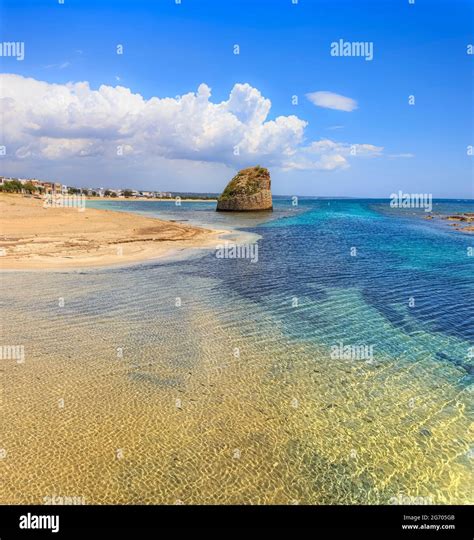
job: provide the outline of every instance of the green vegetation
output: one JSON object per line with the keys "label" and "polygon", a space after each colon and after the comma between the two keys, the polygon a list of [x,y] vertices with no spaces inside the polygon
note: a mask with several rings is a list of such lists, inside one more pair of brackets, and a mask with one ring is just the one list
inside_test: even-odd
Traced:
{"label": "green vegetation", "polygon": [[248,196],[257,193],[261,188],[261,177],[269,178],[269,173],[267,169],[258,165],[257,166],[241,170],[232,179],[228,184],[219,199],[222,200],[227,200],[237,195],[243,195]]}
{"label": "green vegetation", "polygon": [[37,189],[35,185],[30,181],[23,184],[23,188],[27,193],[31,194],[35,192],[36,192]]}
{"label": "green vegetation", "polygon": [[0,186],[0,191],[8,193],[21,193],[24,188],[24,187],[20,181],[16,179],[13,179],[15,180],[5,182],[4,184]]}

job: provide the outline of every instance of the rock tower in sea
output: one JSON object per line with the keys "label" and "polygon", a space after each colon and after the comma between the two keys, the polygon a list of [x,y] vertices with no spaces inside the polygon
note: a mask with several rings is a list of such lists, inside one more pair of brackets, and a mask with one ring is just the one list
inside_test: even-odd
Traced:
{"label": "rock tower in sea", "polygon": [[221,195],[218,199],[216,211],[272,211],[271,181],[269,172],[265,167],[256,166],[240,170],[234,178],[229,182]]}

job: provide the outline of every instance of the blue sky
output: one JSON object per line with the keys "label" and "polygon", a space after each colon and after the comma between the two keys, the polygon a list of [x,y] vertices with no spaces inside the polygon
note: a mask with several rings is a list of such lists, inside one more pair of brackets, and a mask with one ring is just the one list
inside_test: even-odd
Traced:
{"label": "blue sky", "polygon": [[[240,161],[223,158],[228,149],[213,151],[219,143],[206,139],[191,156],[151,137],[145,145],[135,134],[130,155],[121,160],[111,157],[88,119],[81,121],[89,142],[87,158],[81,146],[81,156],[52,150],[57,140],[68,138],[70,131],[65,124],[48,133],[48,142],[28,140],[28,153],[20,149],[21,138],[32,132],[27,119],[24,133],[4,134],[7,150],[0,173],[45,177],[76,184],[196,191],[220,191],[238,167],[255,164],[268,165],[272,173],[274,193],[283,194],[387,197],[394,191],[427,192],[436,197],[474,197],[473,156],[467,156],[467,145],[474,145],[473,114],[473,55],[467,55],[467,45],[474,42],[474,2],[466,0],[417,0],[413,6],[406,0],[300,0],[296,6],[289,0],[183,0],[180,6],[172,0],[143,1],[107,0],[98,1],[68,0],[62,5],[54,1],[1,0],[1,40],[25,42],[25,59],[0,57],[0,72],[63,85],[87,80],[92,90],[120,85],[146,100],[195,93],[202,82],[212,90],[211,103],[226,102],[235,83],[247,83],[272,103],[266,120],[295,115],[305,123],[303,138],[295,148],[299,166],[289,166],[276,155],[281,140],[270,153],[264,143],[254,144],[255,153],[241,156]],[[340,152],[342,167],[301,166],[311,142],[330,140],[338,145],[330,157]],[[360,57],[331,57],[329,44],[338,40],[373,42],[374,56],[372,62]],[[304,96],[309,93],[323,91],[344,96],[358,102],[355,110],[345,111],[317,106]],[[367,155],[347,156],[350,145],[371,145]],[[34,116],[38,133],[46,133],[52,118]],[[123,55],[116,54],[116,44],[124,45]],[[408,105],[408,95],[415,95],[415,106]],[[240,45],[240,55],[233,54],[234,43]],[[176,138],[172,126],[168,126],[171,140]],[[112,144],[113,135],[109,130],[105,138]],[[298,105],[291,104],[293,95],[298,96]],[[183,110],[177,122],[186,122]],[[24,110],[18,117],[30,118]],[[290,131],[279,136],[292,138]],[[12,100],[19,93],[15,85]],[[242,95],[239,108],[248,97]],[[200,116],[189,121],[201,123]]]}

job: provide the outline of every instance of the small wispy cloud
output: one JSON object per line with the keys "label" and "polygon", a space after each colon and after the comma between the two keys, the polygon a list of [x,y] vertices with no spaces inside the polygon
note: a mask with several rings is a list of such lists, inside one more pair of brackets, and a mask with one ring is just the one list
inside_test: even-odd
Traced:
{"label": "small wispy cloud", "polygon": [[400,158],[414,158],[415,156],[414,154],[410,153],[400,153],[398,154],[389,154],[388,157],[393,159]]}
{"label": "small wispy cloud", "polygon": [[350,112],[357,108],[357,101],[351,98],[328,91],[320,91],[306,94],[307,99],[315,105],[320,107],[343,111]]}
{"label": "small wispy cloud", "polygon": [[68,61],[61,62],[63,63],[50,64],[43,66],[46,69],[64,69],[70,66],[72,64]]}

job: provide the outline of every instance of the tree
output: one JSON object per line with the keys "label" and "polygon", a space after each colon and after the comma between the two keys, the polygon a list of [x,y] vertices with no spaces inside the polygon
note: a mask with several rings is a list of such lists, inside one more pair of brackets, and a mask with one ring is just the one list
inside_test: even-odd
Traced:
{"label": "tree", "polygon": [[134,193],[130,190],[124,190],[123,195],[127,198],[132,196],[133,194]]}
{"label": "tree", "polygon": [[20,192],[22,191],[23,187],[23,185],[17,179],[13,179],[15,180],[5,182],[2,187],[2,191],[9,193]]}
{"label": "tree", "polygon": [[23,185],[23,189],[28,193],[31,194],[35,192],[36,192],[36,186],[30,180]]}

